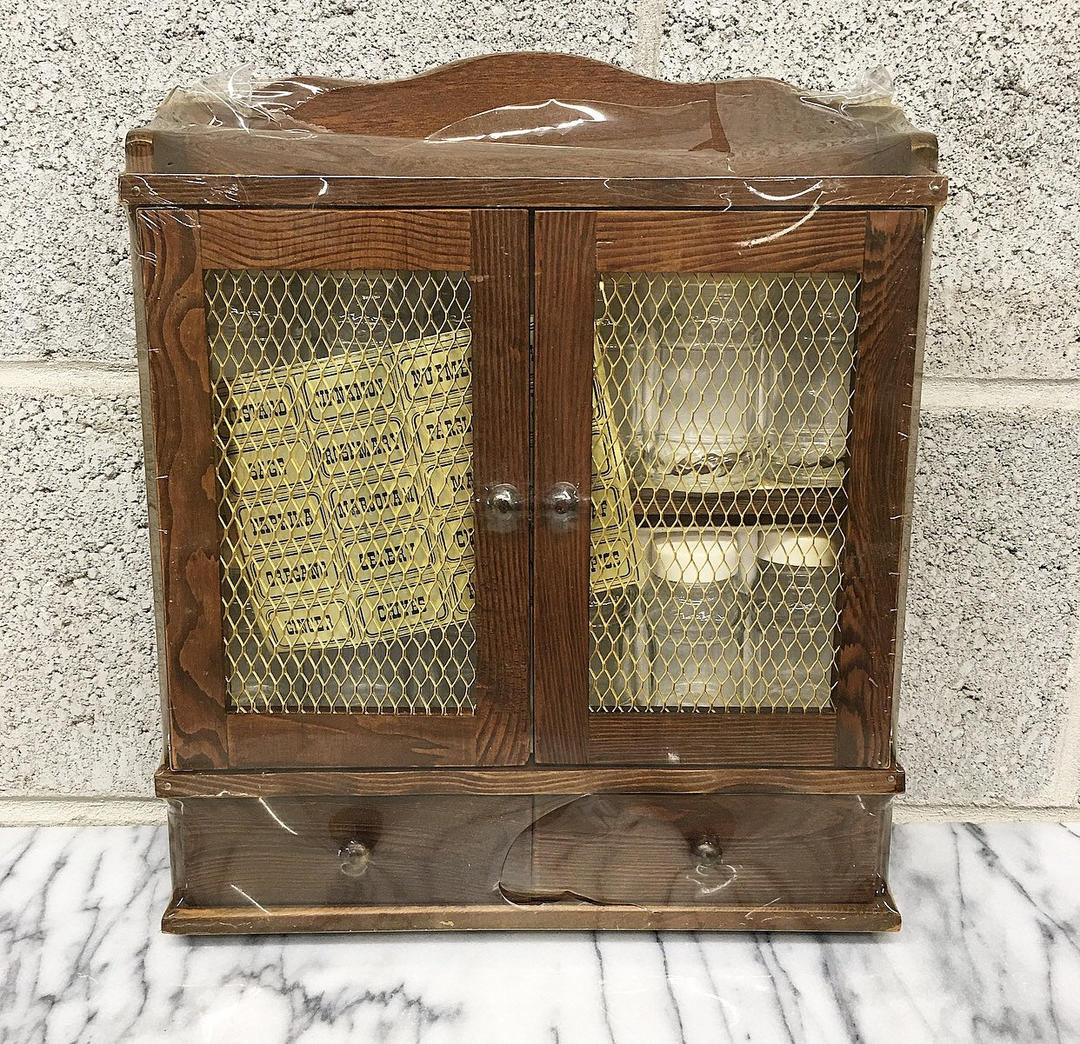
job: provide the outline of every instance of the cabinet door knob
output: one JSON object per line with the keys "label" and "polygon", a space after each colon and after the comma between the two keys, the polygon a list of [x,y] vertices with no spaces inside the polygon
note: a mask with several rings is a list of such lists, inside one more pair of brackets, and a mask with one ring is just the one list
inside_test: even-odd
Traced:
{"label": "cabinet door knob", "polygon": [[523,503],[521,495],[516,487],[508,483],[498,483],[487,487],[483,501],[488,528],[498,532],[509,532],[515,530],[523,513]]}
{"label": "cabinet door knob", "polygon": [[580,509],[581,500],[577,487],[568,482],[560,482],[552,486],[545,496],[543,502],[544,511],[549,526],[554,529],[568,529],[575,523]]}
{"label": "cabinet door knob", "polygon": [[358,839],[349,839],[339,848],[339,864],[342,873],[350,877],[361,877],[366,873],[372,862],[374,853],[372,846]]}
{"label": "cabinet door knob", "polygon": [[700,869],[711,869],[717,866],[722,860],[722,849],[717,838],[706,836],[693,841],[690,846],[691,856],[695,866]]}

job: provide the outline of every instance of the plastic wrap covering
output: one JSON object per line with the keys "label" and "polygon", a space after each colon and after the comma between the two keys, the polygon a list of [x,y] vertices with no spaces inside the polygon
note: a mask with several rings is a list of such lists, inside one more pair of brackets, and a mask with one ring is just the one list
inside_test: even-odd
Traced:
{"label": "plastic wrap covering", "polygon": [[505,796],[421,795],[374,798],[197,798],[170,802],[176,906],[190,916],[216,920],[219,930],[379,928],[485,928],[500,923],[524,927],[581,927],[594,922],[598,907],[608,908],[603,927],[827,928],[844,931],[896,925],[896,915],[884,884],[891,813],[891,797],[749,793],[714,795],[599,794],[580,796]]}
{"label": "plastic wrap covering", "polygon": [[[414,80],[379,84],[312,78],[266,80],[243,71],[172,92],[148,126],[132,133],[132,140],[151,147],[153,161],[142,169],[148,173],[485,177],[607,176],[614,177],[925,175],[936,171],[936,139],[913,127],[891,100],[889,77],[877,70],[849,94],[822,95],[803,92],[781,81],[762,80],[696,84],[659,83],[583,59],[543,55],[552,82],[538,86],[518,74],[524,56],[498,56],[440,69]],[[404,112],[395,103],[408,88],[417,96]]]}
{"label": "plastic wrap covering", "polygon": [[777,81],[663,84],[587,60],[554,55],[490,57],[393,84],[234,75],[173,92],[151,123],[128,136],[129,194],[137,243],[152,513],[170,754],[158,791],[169,800],[176,892],[166,923],[176,931],[524,927],[881,929],[899,925],[885,885],[892,795],[904,788],[891,748],[928,215],[938,195],[935,138],[910,126],[877,74],[848,95],[814,96]]}

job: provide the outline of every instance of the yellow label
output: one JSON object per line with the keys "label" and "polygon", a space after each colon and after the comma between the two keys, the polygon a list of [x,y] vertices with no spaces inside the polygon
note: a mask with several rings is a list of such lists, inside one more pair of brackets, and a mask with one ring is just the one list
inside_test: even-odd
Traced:
{"label": "yellow label", "polygon": [[343,489],[331,489],[330,494],[331,515],[340,530],[349,532],[383,527],[389,524],[420,517],[423,507],[421,490],[412,476],[404,472],[394,474],[366,476]]}
{"label": "yellow label", "polygon": [[316,427],[341,428],[343,422],[357,416],[391,408],[395,402],[395,392],[389,368],[384,361],[378,360],[370,362],[345,362],[323,367],[317,364],[306,374],[303,384],[309,422]]}
{"label": "yellow label", "polygon": [[259,496],[263,498],[295,485],[311,483],[312,473],[308,464],[306,448],[294,442],[290,444],[281,442],[275,445],[267,446],[262,445],[241,447],[230,460],[235,487],[242,496]]}
{"label": "yellow label", "polygon": [[347,565],[350,581],[364,587],[381,582],[392,581],[380,584],[384,589],[398,586],[400,579],[406,574],[430,569],[436,559],[431,535],[421,526],[401,532],[375,535],[351,542],[348,547]]}
{"label": "yellow label", "polygon": [[427,477],[429,499],[435,511],[453,511],[471,507],[473,496],[473,461],[471,455],[466,455],[445,464],[440,463],[433,467]]}
{"label": "yellow label", "polygon": [[455,622],[464,623],[469,621],[475,608],[475,599],[474,576],[473,570],[455,572],[450,579],[448,585],[448,596],[451,607],[450,619]]}
{"label": "yellow label", "polygon": [[612,530],[619,531],[628,525],[628,516],[624,496],[621,491],[614,488],[593,486],[591,493],[592,510],[591,529],[594,540],[606,531]]}
{"label": "yellow label", "polygon": [[468,329],[406,343],[400,356],[402,388],[404,400],[422,410],[434,400],[461,399],[470,392],[472,382],[471,333]]}
{"label": "yellow label", "polygon": [[260,612],[260,622],[272,640],[279,646],[288,648],[307,647],[316,647],[349,642],[354,639],[347,608],[343,601],[337,598],[329,598],[293,608],[282,608],[270,611],[264,618]]}
{"label": "yellow label", "polygon": [[475,532],[473,516],[471,512],[465,515],[455,518],[446,518],[441,525],[447,560],[452,563],[460,563],[472,560],[474,556]]}
{"label": "yellow label", "polygon": [[404,463],[408,450],[404,431],[399,419],[395,417],[368,419],[367,424],[340,431],[320,433],[315,440],[314,457],[326,477],[332,479],[353,478],[368,470]]}
{"label": "yellow label", "polygon": [[423,457],[439,457],[445,454],[458,453],[471,448],[472,432],[472,410],[471,401],[444,404],[441,408],[430,410],[415,417],[415,427],[419,454]]}
{"label": "yellow label", "polygon": [[324,528],[322,515],[317,495],[310,494],[296,499],[284,497],[280,500],[269,503],[240,503],[237,514],[245,546],[250,553],[271,545],[287,543],[310,542],[322,534]]}
{"label": "yellow label", "polygon": [[445,623],[447,618],[447,607],[438,583],[425,578],[388,592],[365,595],[359,598],[356,605],[360,631],[365,641],[374,641],[427,630]]}
{"label": "yellow label", "polygon": [[272,600],[309,594],[334,588],[338,583],[340,578],[333,547],[326,545],[305,545],[278,551],[268,551],[263,558],[251,560],[249,567],[257,588],[263,597]]}
{"label": "yellow label", "polygon": [[221,422],[229,436],[240,443],[259,442],[280,435],[295,424],[294,411],[296,392],[291,382],[288,370],[281,369],[257,373],[249,379],[243,378],[228,390],[228,396],[221,409]]}
{"label": "yellow label", "polygon": [[593,544],[590,549],[590,592],[599,593],[624,586],[638,579],[638,556],[633,545],[622,539],[606,540]]}

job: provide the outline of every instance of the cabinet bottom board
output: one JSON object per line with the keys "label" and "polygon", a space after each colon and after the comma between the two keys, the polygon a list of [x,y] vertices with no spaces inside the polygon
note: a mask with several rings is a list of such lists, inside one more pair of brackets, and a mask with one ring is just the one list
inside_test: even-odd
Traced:
{"label": "cabinet bottom board", "polygon": [[193,908],[174,901],[163,916],[162,928],[165,933],[184,935],[444,931],[585,931],[590,930],[865,932],[899,931],[902,920],[888,889],[866,903],[751,906],[679,906],[648,908],[633,906],[595,906],[588,904],[439,906],[423,905],[400,907],[279,907],[260,910],[230,907]]}

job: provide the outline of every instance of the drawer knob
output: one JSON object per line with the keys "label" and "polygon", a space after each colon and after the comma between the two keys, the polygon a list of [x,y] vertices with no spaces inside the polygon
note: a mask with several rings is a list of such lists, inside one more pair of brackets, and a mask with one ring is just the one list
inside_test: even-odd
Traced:
{"label": "drawer knob", "polygon": [[342,874],[352,877],[361,877],[366,873],[373,859],[373,850],[371,846],[358,839],[350,839],[343,844],[339,850],[339,863]]}
{"label": "drawer knob", "polygon": [[717,839],[707,836],[690,843],[691,855],[696,867],[700,869],[713,869],[722,861],[722,849]]}

